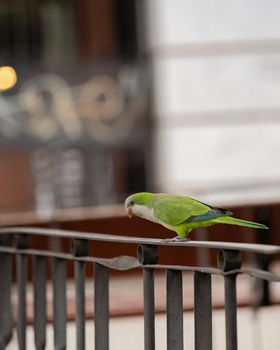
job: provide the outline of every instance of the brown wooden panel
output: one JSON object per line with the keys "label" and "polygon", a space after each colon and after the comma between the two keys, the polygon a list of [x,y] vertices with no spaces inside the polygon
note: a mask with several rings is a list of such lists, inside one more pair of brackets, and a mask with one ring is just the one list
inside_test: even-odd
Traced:
{"label": "brown wooden panel", "polygon": [[32,178],[28,155],[26,152],[8,151],[10,152],[0,152],[0,212],[9,212],[31,210],[33,206],[33,195]]}
{"label": "brown wooden panel", "polygon": [[116,34],[113,1],[111,0],[79,0],[76,5],[77,21],[78,41],[83,59],[89,59],[107,56],[111,56],[115,54],[117,49]]}

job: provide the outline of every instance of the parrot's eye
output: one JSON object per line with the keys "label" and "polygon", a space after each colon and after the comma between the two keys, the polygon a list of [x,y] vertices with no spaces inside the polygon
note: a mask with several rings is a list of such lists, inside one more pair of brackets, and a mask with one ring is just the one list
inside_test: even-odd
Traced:
{"label": "parrot's eye", "polygon": [[134,201],[132,200],[130,203],[131,207],[132,206],[134,205]]}

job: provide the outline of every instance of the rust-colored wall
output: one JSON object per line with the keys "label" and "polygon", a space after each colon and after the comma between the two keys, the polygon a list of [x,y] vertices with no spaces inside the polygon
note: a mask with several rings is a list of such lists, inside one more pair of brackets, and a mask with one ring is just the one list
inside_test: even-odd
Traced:
{"label": "rust-colored wall", "polygon": [[13,212],[29,210],[34,206],[33,186],[32,181],[31,169],[29,163],[28,155],[26,152],[14,151],[4,152],[0,152],[0,212]]}

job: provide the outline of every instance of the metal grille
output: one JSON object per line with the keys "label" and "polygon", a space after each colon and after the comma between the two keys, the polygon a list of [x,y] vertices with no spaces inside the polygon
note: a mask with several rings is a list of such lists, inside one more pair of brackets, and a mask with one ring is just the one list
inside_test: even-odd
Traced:
{"label": "metal grille", "polygon": [[[0,230],[1,241],[0,256],[0,349],[5,349],[11,340],[14,326],[17,329],[18,349],[26,349],[26,340],[27,320],[26,303],[28,276],[27,260],[31,255],[33,268],[34,320],[35,349],[44,349],[46,345],[47,305],[46,297],[47,273],[47,260],[51,259],[53,263],[53,309],[54,349],[66,349],[67,307],[67,261],[74,262],[74,272],[76,296],[75,302],[76,348],[80,350],[85,349],[85,323],[86,319],[85,300],[85,264],[94,264],[94,304],[95,350],[109,350],[109,269],[122,271],[137,268],[143,271],[144,318],[144,338],[145,350],[155,349],[155,301],[154,274],[157,269],[166,270],[167,350],[180,350],[184,349],[183,338],[184,333],[183,320],[183,303],[182,280],[184,270],[193,272],[194,280],[195,350],[212,349],[212,312],[211,279],[212,275],[220,275],[224,277],[226,350],[237,349],[237,315],[236,278],[240,273],[270,281],[280,281],[280,274],[274,273],[253,268],[242,268],[242,252],[257,253],[268,255],[280,253],[280,247],[269,245],[192,241],[180,243],[165,243],[158,239],[131,237],[36,228],[8,228]],[[218,268],[169,265],[159,264],[159,252],[158,247],[163,245],[179,246],[183,249],[194,248],[205,248],[218,250]],[[98,258],[89,254],[88,241],[100,241],[104,243],[133,244],[138,246],[136,256],[116,256],[112,258]],[[29,238],[36,236],[70,240],[70,252],[55,251],[51,249],[34,249]],[[14,263],[16,268],[16,286],[18,306],[15,325],[14,325],[11,298]]]}

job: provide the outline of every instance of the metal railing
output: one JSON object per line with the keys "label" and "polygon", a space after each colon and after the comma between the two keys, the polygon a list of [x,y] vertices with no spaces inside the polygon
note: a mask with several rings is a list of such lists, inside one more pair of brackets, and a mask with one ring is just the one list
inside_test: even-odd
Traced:
{"label": "metal railing", "polygon": [[[94,263],[94,304],[95,350],[109,350],[109,269],[122,271],[137,268],[143,270],[144,321],[144,342],[145,350],[155,349],[155,303],[154,274],[157,269],[166,270],[167,350],[182,350],[184,346],[182,272],[191,271],[194,275],[195,350],[212,349],[212,312],[211,279],[212,275],[222,275],[224,279],[226,350],[237,350],[237,312],[236,279],[237,275],[244,274],[270,281],[280,281],[280,274],[242,266],[242,252],[270,255],[280,253],[280,247],[269,245],[197,241],[164,243],[158,239],[142,238],[37,228],[6,228],[0,231],[0,349],[5,349],[11,340],[14,326],[16,326],[18,349],[26,350],[26,338],[27,322],[26,301],[28,277],[27,259],[32,256],[34,305],[34,339],[36,349],[44,349],[46,345],[47,307],[47,262],[52,259],[53,265],[52,275],[53,283],[53,313],[54,349],[66,349],[67,307],[67,263],[71,260],[74,264],[75,296],[76,348],[80,350],[85,349],[85,324],[86,320],[85,299],[85,265]],[[158,264],[159,256],[158,247],[163,246],[179,246],[183,249],[196,248],[216,249],[218,253],[218,268]],[[133,244],[138,246],[134,256],[116,256],[112,258],[98,258],[89,253],[88,245],[100,241],[108,244]],[[70,252],[56,251],[51,248],[35,249],[32,245],[32,238],[37,237],[58,238],[70,241]],[[14,324],[11,299],[14,264],[16,269],[17,307]]]}

